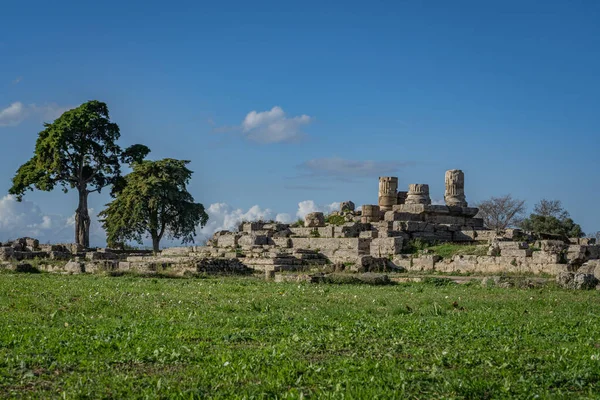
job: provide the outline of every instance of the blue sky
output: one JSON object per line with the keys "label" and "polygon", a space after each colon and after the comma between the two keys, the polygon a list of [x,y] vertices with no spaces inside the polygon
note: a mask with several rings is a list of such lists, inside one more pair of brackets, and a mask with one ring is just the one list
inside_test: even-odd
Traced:
{"label": "blue sky", "polygon": [[[15,170],[31,156],[42,121],[50,121],[64,110],[95,98],[108,103],[112,119],[121,126],[122,144],[144,143],[152,149],[151,158],[171,157],[191,160],[190,168],[195,172],[189,191],[207,207],[213,203],[215,229],[229,216],[288,213],[294,219],[301,201],[312,201],[310,209],[349,199],[358,204],[376,204],[378,175],[398,175],[401,189],[411,183],[430,183],[433,199],[443,198],[444,171],[455,167],[465,171],[467,201],[473,202],[508,193],[526,200],[530,210],[540,198],[560,199],[586,232],[600,230],[599,186],[600,102],[600,3],[595,1],[499,2],[462,1],[298,2],[49,2],[3,3],[0,22],[0,193],[6,193]],[[76,195],[57,193],[27,193],[28,204],[16,205],[6,197],[0,203],[0,241],[33,226],[49,238],[71,236],[70,228],[56,231],[76,209]],[[90,205],[99,211],[110,198],[105,194],[91,196]]]}

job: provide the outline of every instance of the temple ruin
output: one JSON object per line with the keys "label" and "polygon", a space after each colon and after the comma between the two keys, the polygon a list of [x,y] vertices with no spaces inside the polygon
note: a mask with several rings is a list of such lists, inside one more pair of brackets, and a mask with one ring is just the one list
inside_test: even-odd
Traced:
{"label": "temple ruin", "polygon": [[[302,224],[287,224],[270,221],[250,221],[241,223],[237,231],[218,231],[204,246],[178,247],[164,249],[159,255],[148,251],[120,251],[108,249],[89,250],[65,245],[40,245],[37,241],[27,238],[0,245],[0,261],[7,267],[12,262],[32,259],[53,260],[64,260],[63,264],[54,262],[40,263],[42,269],[59,272],[133,271],[143,273],[154,273],[174,268],[181,273],[192,273],[218,271],[233,271],[242,272],[265,271],[268,276],[281,271],[303,271],[333,265],[342,265],[346,271],[360,272],[371,271],[409,271],[489,274],[507,272],[557,275],[563,273],[574,273],[582,268],[600,278],[600,248],[593,239],[537,240],[517,229],[496,232],[485,228],[482,219],[477,217],[478,209],[468,206],[465,194],[465,176],[461,170],[450,170],[445,173],[444,205],[432,204],[428,184],[417,183],[408,185],[407,191],[398,191],[398,177],[379,177],[377,204],[366,204],[357,209],[352,201],[341,202],[340,210],[327,215],[317,212],[307,214]],[[418,253],[407,251],[415,241],[436,244],[447,242],[471,244],[484,251],[471,255],[457,255],[446,259],[426,252]]]}

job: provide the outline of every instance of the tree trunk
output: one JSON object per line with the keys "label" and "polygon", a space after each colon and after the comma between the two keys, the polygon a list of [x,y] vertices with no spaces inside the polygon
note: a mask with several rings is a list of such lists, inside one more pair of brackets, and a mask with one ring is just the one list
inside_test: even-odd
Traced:
{"label": "tree trunk", "polygon": [[157,236],[159,235],[153,234],[152,237],[153,252],[155,253],[159,252],[159,249],[160,237]]}
{"label": "tree trunk", "polygon": [[82,188],[84,189],[79,189],[79,202],[75,217],[75,240],[76,244],[80,245],[86,248],[90,247],[89,246],[89,241],[90,219],[88,211],[88,205],[87,201],[88,197],[88,193],[86,188]]}

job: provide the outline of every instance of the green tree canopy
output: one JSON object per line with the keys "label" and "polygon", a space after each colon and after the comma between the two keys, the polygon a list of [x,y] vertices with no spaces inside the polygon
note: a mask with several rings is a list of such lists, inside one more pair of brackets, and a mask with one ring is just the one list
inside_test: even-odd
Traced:
{"label": "green tree canopy", "polygon": [[585,235],[580,226],[571,219],[568,212],[562,206],[560,200],[550,200],[542,199],[539,203],[534,206],[534,212],[521,223],[521,227],[525,230],[532,232],[539,235],[544,234],[558,235],[566,238],[573,237],[582,237]]}
{"label": "green tree canopy", "polygon": [[128,241],[142,242],[144,236],[151,236],[154,252],[159,250],[160,241],[165,234],[172,239],[181,239],[183,243],[193,242],[197,225],[204,226],[209,219],[202,204],[196,203],[186,187],[193,173],[186,166],[190,161],[171,159],[167,158],[159,161],[143,161],[133,165],[133,171],[125,177],[124,184],[116,194],[115,200],[108,204],[106,209],[100,213],[102,224],[107,233],[107,241],[110,246],[115,246]]}
{"label": "green tree canopy", "polygon": [[96,100],[87,102],[76,108],[65,112],[52,123],[44,123],[45,129],[39,133],[33,157],[19,168],[12,181],[13,184],[9,191],[20,201],[27,190],[37,189],[50,192],[59,184],[65,193],[70,189],[78,189],[79,199],[75,222],[75,242],[89,248],[89,235],[90,221],[87,203],[89,193],[101,191],[104,187],[118,183],[121,178],[121,163],[131,163],[141,161],[150,151],[145,145],[134,145],[124,150],[116,143],[120,136],[119,125],[110,121],[107,105]]}

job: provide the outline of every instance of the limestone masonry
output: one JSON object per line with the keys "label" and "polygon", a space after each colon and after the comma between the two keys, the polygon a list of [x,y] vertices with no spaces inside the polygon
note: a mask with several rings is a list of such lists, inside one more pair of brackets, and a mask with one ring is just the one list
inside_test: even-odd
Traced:
{"label": "limestone masonry", "polygon": [[[563,281],[576,282],[571,274],[579,272],[595,279],[600,278],[600,248],[593,239],[535,240],[524,232],[514,229],[498,232],[486,229],[481,218],[477,217],[478,209],[467,205],[464,173],[460,170],[448,170],[445,175],[445,205],[432,205],[427,184],[410,184],[407,191],[398,191],[398,177],[379,177],[378,204],[363,204],[359,212],[352,201],[341,202],[340,210],[327,216],[320,212],[308,213],[302,226],[265,221],[250,221],[242,223],[236,232],[224,231],[216,232],[205,246],[167,248],[157,255],[147,251],[121,251],[106,249],[89,250],[70,245],[40,245],[35,239],[25,238],[0,245],[0,259],[8,267],[14,266],[15,261],[35,259],[48,260],[39,263],[41,269],[63,272],[130,271],[152,273],[174,268],[178,273],[231,272],[265,271],[268,277],[278,271],[299,271],[331,265],[341,265],[343,269],[357,272],[380,271],[430,271],[493,274],[508,272],[558,275]],[[445,259],[426,252],[406,254],[407,247],[416,241],[434,243],[455,242],[478,245],[480,255],[462,255]]]}

